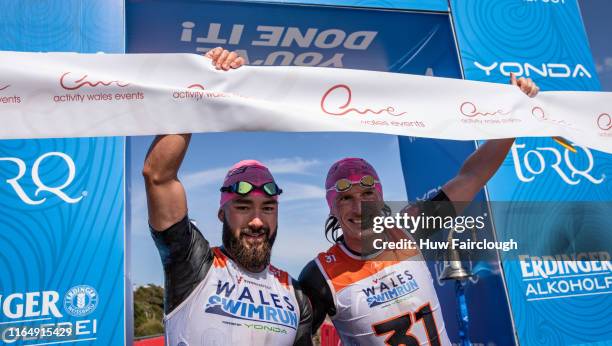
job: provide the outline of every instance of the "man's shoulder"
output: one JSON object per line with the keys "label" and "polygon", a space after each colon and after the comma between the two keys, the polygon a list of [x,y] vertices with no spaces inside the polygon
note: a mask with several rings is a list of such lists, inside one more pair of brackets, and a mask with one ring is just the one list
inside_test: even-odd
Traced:
{"label": "man's shoulder", "polygon": [[318,254],[318,255],[305,266],[300,275],[300,282],[304,281],[303,278],[322,277],[325,281],[331,280],[332,281],[337,277],[351,272],[362,266],[362,261],[349,257],[342,249],[340,244],[336,243],[327,250]]}
{"label": "man's shoulder", "polygon": [[342,260],[346,259],[346,256],[344,255],[339,243],[336,243],[331,246],[325,251],[318,254],[313,261],[319,265],[325,266],[327,264],[337,264],[342,262]]}
{"label": "man's shoulder", "polygon": [[284,287],[288,288],[293,285],[294,280],[287,271],[280,269],[274,265],[270,264],[268,268],[269,273]]}
{"label": "man's shoulder", "polygon": [[312,279],[322,276],[321,271],[315,259],[308,262],[301,271],[298,280],[302,286],[304,286],[317,280]]}
{"label": "man's shoulder", "polygon": [[186,299],[205,278],[217,257],[213,252],[208,243],[196,226],[186,215],[185,217],[167,229],[160,232],[152,230],[152,235],[163,263],[166,286],[165,297],[166,313],[170,313]]}
{"label": "man's shoulder", "polygon": [[186,260],[190,258],[195,258],[193,253],[197,251],[197,255],[206,255],[205,259],[211,259],[209,255],[210,245],[196,225],[194,221],[190,219],[186,214],[183,218],[164,230],[159,231],[150,227],[151,235],[164,261],[168,260],[172,260],[173,262]]}

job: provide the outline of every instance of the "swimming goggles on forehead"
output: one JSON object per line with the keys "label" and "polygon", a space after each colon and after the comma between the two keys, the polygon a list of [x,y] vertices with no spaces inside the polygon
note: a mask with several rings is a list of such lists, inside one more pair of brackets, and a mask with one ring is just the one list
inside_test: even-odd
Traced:
{"label": "swimming goggles on forehead", "polygon": [[358,181],[352,181],[346,178],[339,179],[334,185],[326,190],[329,191],[344,192],[349,190],[354,184],[358,184],[364,188],[371,188],[376,184],[380,182],[370,175],[365,175]]}
{"label": "swimming goggles on forehead", "polygon": [[275,182],[269,182],[259,186],[250,183],[245,181],[239,181],[227,186],[221,187],[219,191],[224,192],[235,193],[239,195],[244,196],[256,189],[265,192],[269,196],[276,196],[281,195],[282,191]]}

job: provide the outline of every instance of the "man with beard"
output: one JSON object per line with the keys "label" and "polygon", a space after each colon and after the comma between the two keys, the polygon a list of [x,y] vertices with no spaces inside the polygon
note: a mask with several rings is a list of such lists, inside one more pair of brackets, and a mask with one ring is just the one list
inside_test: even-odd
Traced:
{"label": "man with beard", "polygon": [[[191,134],[158,136],[151,145],[143,167],[151,232],[162,259],[165,277],[165,315],[166,345],[312,345],[310,304],[295,282],[287,273],[272,266],[269,262],[277,230],[278,198],[282,191],[267,168],[259,162],[252,160],[239,161],[228,171],[222,184],[218,217],[223,224],[222,247],[211,247],[200,231],[190,220],[187,213],[186,193],[177,175],[190,141]],[[227,70],[240,67],[244,62],[236,53],[217,48],[207,54],[218,69]]]}
{"label": "man with beard", "polygon": [[[364,201],[379,209],[384,202],[382,184],[375,169],[362,158],[345,158],[334,163],[329,170],[325,183],[326,197],[330,212],[325,229],[326,236],[330,234],[335,244],[306,265],[301,274],[299,280],[310,299],[313,310],[313,331],[317,330],[327,315],[332,321],[344,345],[379,345],[406,346],[429,345],[434,346],[451,345],[445,329],[443,318],[431,275],[419,249],[380,251],[374,248],[374,240],[382,238],[393,242],[411,237],[402,230],[392,229],[378,235],[373,232],[370,225],[362,225],[362,211],[366,216],[371,212],[362,210]],[[430,201],[421,205],[409,206],[403,210],[409,215],[416,216],[422,213],[427,216],[455,216],[474,197],[498,169],[513,144],[514,139],[488,140],[466,160],[456,177],[447,182]],[[511,82],[532,98],[537,95],[539,88],[529,79],[517,79],[511,74]]]}

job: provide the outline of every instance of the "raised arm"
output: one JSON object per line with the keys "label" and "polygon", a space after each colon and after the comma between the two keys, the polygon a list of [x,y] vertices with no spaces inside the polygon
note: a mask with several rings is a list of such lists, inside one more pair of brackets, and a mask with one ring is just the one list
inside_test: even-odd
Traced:
{"label": "raised arm", "polygon": [[187,215],[187,204],[185,190],[178,178],[178,172],[188,147],[191,136],[190,134],[180,134],[178,135],[162,135],[156,137],[147,154],[143,168],[150,226],[157,231],[164,231]]}
{"label": "raised arm", "polygon": [[[514,138],[504,139],[490,140],[481,146],[465,161],[456,177],[455,177],[448,182],[441,188],[452,202],[468,202],[472,200],[499,168],[509,151],[514,141]],[[511,84],[517,86],[526,94],[530,97],[535,97],[539,90],[536,84],[530,79],[521,78],[517,80],[513,74],[511,74]]]}
{"label": "raised arm", "polygon": [[[146,157],[143,169],[146,191],[150,226],[157,231],[163,231],[184,218],[187,213],[187,204],[185,190],[178,178],[178,172],[189,145],[191,134],[180,134],[176,135],[165,135],[157,136],[151,146]],[[234,52],[230,52],[220,47],[208,51],[205,57],[210,58],[216,69],[223,70],[236,69],[244,64],[244,59],[240,57]]]}

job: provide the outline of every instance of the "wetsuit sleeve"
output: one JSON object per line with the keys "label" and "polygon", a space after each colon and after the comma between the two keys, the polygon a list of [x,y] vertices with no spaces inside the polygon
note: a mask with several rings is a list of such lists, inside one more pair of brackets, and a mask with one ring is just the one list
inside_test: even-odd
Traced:
{"label": "wetsuit sleeve", "polygon": [[[412,216],[416,216],[422,213],[423,214],[428,217],[441,217],[443,218],[447,216],[456,217],[456,212],[453,204],[443,190],[439,190],[439,192],[433,197],[425,201],[421,201],[413,204],[410,204],[403,209],[402,212]],[[422,239],[441,236],[442,229],[428,229],[427,232],[420,231],[411,233],[407,230],[403,230],[409,239]]]}
{"label": "wetsuit sleeve", "polygon": [[425,215],[432,216],[439,216],[443,217],[447,216],[456,217],[456,211],[452,203],[448,197],[443,190],[439,190],[439,192],[426,203],[423,211]]}
{"label": "wetsuit sleeve", "polygon": [[305,294],[309,299],[312,306],[312,314],[313,318],[312,327],[312,332],[314,335],[325,319],[326,315],[333,316],[336,312],[332,293],[330,288],[319,268],[314,260],[311,260],[303,269],[299,277],[299,283]]}
{"label": "wetsuit sleeve", "polygon": [[299,307],[300,315],[300,319],[296,335],[294,346],[313,346],[312,337],[312,310],[310,302],[308,298],[304,293],[300,285],[296,281],[292,279],[294,290]]}
{"label": "wetsuit sleeve", "polygon": [[414,216],[418,215],[422,213],[427,216],[439,216],[443,217],[448,216],[453,217],[457,216],[456,211],[452,203],[446,194],[443,190],[439,190],[439,192],[433,197],[427,200],[409,204],[401,211]]}
{"label": "wetsuit sleeve", "polygon": [[167,315],[185,300],[205,277],[213,262],[213,254],[208,242],[197,228],[186,215],[183,219],[162,232],[151,229],[151,233],[162,260],[165,277],[164,310]]}

